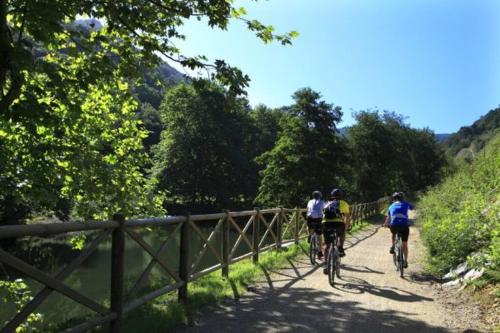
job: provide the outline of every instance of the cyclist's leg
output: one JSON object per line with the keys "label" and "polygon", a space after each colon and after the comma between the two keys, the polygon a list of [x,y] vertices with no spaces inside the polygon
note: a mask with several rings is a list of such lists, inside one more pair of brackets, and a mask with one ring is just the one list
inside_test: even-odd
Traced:
{"label": "cyclist's leg", "polygon": [[344,223],[339,223],[339,225],[337,228],[337,234],[339,238],[339,245],[343,250],[344,241],[345,243],[346,233],[346,227]]}
{"label": "cyclist's leg", "polygon": [[343,247],[343,246],[345,239],[345,224],[340,222],[335,222],[337,223],[334,223],[336,235],[337,235],[338,242],[337,243],[341,256],[344,256],[345,254]]}
{"label": "cyclist's leg", "polygon": [[391,241],[390,254],[393,254],[394,252],[395,237],[397,232],[397,227],[391,226],[390,227],[391,237]]}
{"label": "cyclist's leg", "polygon": [[402,243],[402,247],[405,260],[407,260],[408,256],[408,247],[407,243],[409,243],[404,241]]}
{"label": "cyclist's leg", "polygon": [[307,217],[306,220],[308,231],[309,236],[308,238],[308,242],[310,242],[311,237],[314,231],[312,224],[312,219],[311,217]]}
{"label": "cyclist's leg", "polygon": [[323,228],[323,235],[325,243],[325,247],[324,256],[325,260],[324,261],[324,268],[323,272],[326,274],[328,273],[327,270],[327,265],[329,258],[330,253],[331,255],[331,244],[333,240],[332,229],[332,222],[326,222],[322,224]]}
{"label": "cyclist's leg", "polygon": [[321,219],[315,219],[314,230],[314,231],[318,237],[318,243],[319,247],[318,252],[318,256],[321,257],[323,256],[323,250],[322,252],[323,247],[323,243],[322,238],[321,236],[323,232],[322,228],[323,228],[321,221]]}

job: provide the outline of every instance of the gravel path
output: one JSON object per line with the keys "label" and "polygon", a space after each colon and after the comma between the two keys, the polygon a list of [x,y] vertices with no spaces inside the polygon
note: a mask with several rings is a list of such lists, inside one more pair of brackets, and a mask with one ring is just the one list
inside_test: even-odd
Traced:
{"label": "gravel path", "polygon": [[436,293],[430,282],[422,278],[420,262],[423,257],[423,250],[417,228],[411,228],[409,247],[410,251],[409,266],[402,279],[395,270],[389,250],[389,230],[380,226],[371,226],[347,240],[345,245],[347,256],[343,258],[342,277],[334,287],[330,286],[320,267],[312,267],[305,256],[274,272],[265,272],[266,279],[249,288],[249,292],[238,299],[209,309],[199,316],[191,326],[180,328],[178,332],[192,333],[199,332],[351,332],[403,332],[407,333],[436,332],[453,332],[457,331],[446,327],[448,312],[436,299]]}

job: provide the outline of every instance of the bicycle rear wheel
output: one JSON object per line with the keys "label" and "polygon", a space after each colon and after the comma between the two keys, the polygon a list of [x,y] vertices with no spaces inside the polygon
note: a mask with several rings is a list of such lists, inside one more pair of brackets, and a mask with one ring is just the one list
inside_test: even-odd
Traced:
{"label": "bicycle rear wheel", "polygon": [[395,247],[394,252],[392,256],[393,256],[393,261],[395,268],[396,266],[396,271],[399,271],[398,256],[397,252],[398,250],[395,245]]}
{"label": "bicycle rear wheel", "polygon": [[309,256],[311,264],[314,265],[316,264],[316,260],[318,252],[318,247],[317,249],[318,244],[317,240],[317,236],[318,235],[314,234],[312,235],[311,235],[309,251]]}
{"label": "bicycle rear wheel", "polygon": [[401,240],[399,240],[398,255],[398,264],[400,273],[400,277],[403,277],[404,269],[404,257],[402,247]]}
{"label": "bicycle rear wheel", "polygon": [[337,278],[340,278],[341,260],[340,254],[339,254],[337,250],[335,260],[335,271]]}
{"label": "bicycle rear wheel", "polygon": [[327,269],[328,267],[328,276],[329,284],[334,287],[335,278],[336,266],[336,262],[338,255],[338,251],[336,247],[332,247],[332,248],[329,255]]}

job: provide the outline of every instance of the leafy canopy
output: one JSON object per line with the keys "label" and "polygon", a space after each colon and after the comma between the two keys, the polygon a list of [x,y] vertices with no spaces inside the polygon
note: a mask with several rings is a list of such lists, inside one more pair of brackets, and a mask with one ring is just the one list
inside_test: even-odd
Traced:
{"label": "leafy canopy", "polygon": [[[83,53],[88,56],[92,55],[93,67],[86,77],[92,83],[116,69],[125,77],[137,73],[138,68],[149,67],[159,64],[161,55],[191,69],[200,68],[213,68],[212,78],[229,87],[230,91],[237,94],[244,93],[244,89],[248,84],[249,78],[238,69],[229,65],[222,59],[209,64],[204,56],[185,57],[174,44],[174,40],[187,38],[178,30],[186,20],[193,18],[206,21],[208,26],[226,30],[231,19],[243,21],[260,39],[267,43],[276,40],[285,45],[291,43],[292,38],[297,37],[297,32],[293,31],[283,34],[275,34],[273,27],[245,17],[246,13],[245,8],[238,8],[229,0],[191,0],[187,1],[157,0],[137,0],[119,1],[97,0],[41,0],[37,1],[8,0],[0,2],[0,110],[4,110],[16,100],[26,79],[22,73],[37,71],[46,64],[45,59],[37,56],[37,48],[42,48],[50,52],[63,50],[67,54]],[[84,33],[71,23],[80,17],[89,17],[98,18],[105,22],[104,27],[95,27],[94,31]]]}
{"label": "leafy canopy", "polygon": [[444,164],[444,160],[433,133],[426,129],[421,130],[410,128],[404,121],[402,116],[390,112],[366,111],[360,111],[355,116],[357,123],[348,129],[347,134],[353,159],[353,176],[350,182],[350,188],[354,189],[358,196],[364,200],[374,200],[395,191],[415,191],[423,189],[427,186],[437,183],[440,177],[441,168]]}
{"label": "leafy canopy", "polygon": [[204,86],[196,89],[191,85],[182,83],[168,92],[160,109],[164,130],[161,136],[161,142],[155,149],[153,174],[158,180],[158,188],[170,194],[169,212],[179,213],[186,209],[195,212],[219,211],[223,209],[235,209],[251,202],[254,177],[249,176],[253,171],[252,154],[248,140],[254,129],[249,114],[246,100],[227,95],[222,87],[204,81]]}
{"label": "leafy canopy", "polygon": [[312,190],[319,189],[326,191],[338,185],[343,175],[342,164],[346,157],[345,145],[336,132],[336,126],[342,115],[341,109],[323,101],[319,93],[309,88],[305,88],[297,91],[293,94],[294,104],[285,108],[286,114],[281,118],[280,125],[281,129],[275,146],[269,151],[261,155],[257,160],[262,168],[260,184],[256,200],[258,204],[290,207],[303,205],[304,201]]}

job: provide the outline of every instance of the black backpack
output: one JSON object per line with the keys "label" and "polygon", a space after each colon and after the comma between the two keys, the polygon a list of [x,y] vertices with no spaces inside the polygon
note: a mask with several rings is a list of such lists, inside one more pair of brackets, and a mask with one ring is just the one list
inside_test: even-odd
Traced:
{"label": "black backpack", "polygon": [[325,207],[324,215],[326,219],[330,219],[341,218],[342,216],[340,210],[340,201],[336,200],[335,200],[331,202],[330,202],[327,207]]}

